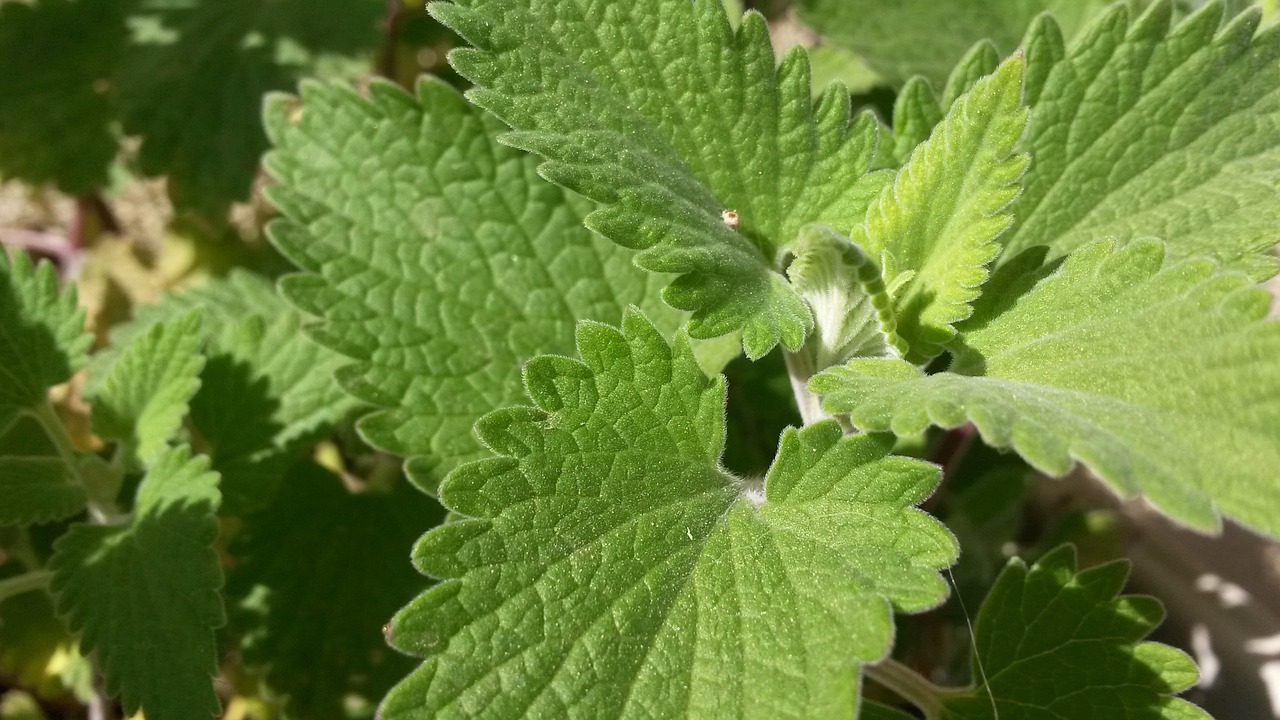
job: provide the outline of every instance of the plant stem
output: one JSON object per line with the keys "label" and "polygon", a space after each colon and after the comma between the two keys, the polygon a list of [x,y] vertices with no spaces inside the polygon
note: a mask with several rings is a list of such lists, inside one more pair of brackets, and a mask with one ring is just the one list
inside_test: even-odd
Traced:
{"label": "plant stem", "polygon": [[27,592],[48,587],[53,577],[53,572],[44,570],[26,572],[26,573],[5,579],[0,581],[0,602],[17,595]]}
{"label": "plant stem", "polygon": [[783,352],[790,382],[803,423],[807,426],[831,417],[821,407],[819,399],[807,389],[807,383],[814,372],[807,358],[799,353]]}
{"label": "plant stem", "polygon": [[122,513],[114,505],[115,490],[93,481],[82,473],[77,459],[75,450],[63,424],[54,411],[51,405],[47,401],[40,404],[33,410],[26,410],[27,414],[38,422],[49,439],[54,445],[59,456],[74,480],[84,488],[88,499],[88,506],[94,521],[100,524],[110,524],[122,517]]}
{"label": "plant stem", "polygon": [[863,672],[867,677],[911,703],[923,712],[926,720],[938,720],[941,716],[944,698],[966,692],[964,689],[941,687],[931,682],[901,662],[889,658],[875,664],[863,666]]}

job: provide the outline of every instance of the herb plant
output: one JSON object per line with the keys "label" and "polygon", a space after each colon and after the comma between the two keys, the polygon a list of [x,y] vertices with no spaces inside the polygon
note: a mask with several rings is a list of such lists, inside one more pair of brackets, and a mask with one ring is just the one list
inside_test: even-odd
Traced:
{"label": "herb plant", "polygon": [[[342,33],[359,11],[265,2],[229,35],[201,34],[240,11],[217,3],[41,1],[0,7],[0,38],[80,23],[181,28],[177,46],[134,47],[101,34],[48,80],[0,90],[26,102],[89,108],[90,128],[59,149],[26,114],[0,108],[0,170],[78,194],[103,188],[119,131],[143,137],[135,162],[144,174],[165,174],[178,207],[217,221],[247,189],[264,142],[271,245],[295,270],[280,277],[253,263],[135,311],[96,346],[74,286],[21,250],[0,260],[0,549],[0,668],[48,679],[47,647],[59,647],[82,675],[58,680],[84,700],[156,720],[233,717],[511,718],[1209,718],[1179,694],[1196,683],[1197,667],[1184,652],[1146,639],[1163,615],[1157,599],[1123,593],[1129,564],[1083,556],[1022,515],[1030,471],[1086,483],[1082,467],[1123,498],[1140,497],[1177,523],[1212,534],[1228,521],[1280,538],[1280,323],[1268,318],[1280,209],[1280,34],[1259,11],[1153,3],[799,1],[796,12],[831,42],[813,56],[893,90],[891,108],[866,87],[819,83],[803,47],[776,54],[765,15],[714,0],[448,0],[427,10],[457,37],[451,82],[424,76],[409,91],[391,82],[304,81],[297,95],[269,93],[261,127],[236,114],[234,130],[194,117],[186,134],[167,131],[165,103],[195,102],[202,80],[132,73],[145,58],[204,51],[200,73],[223,77],[223,63],[258,62],[273,72],[251,98],[315,67],[313,55],[364,47]],[[95,91],[96,63],[117,63],[134,85]],[[929,635],[938,623],[972,641],[958,659]],[[251,138],[214,158],[209,137]],[[88,427],[78,429],[68,394],[88,406]],[[964,595],[986,596],[969,619]]]}

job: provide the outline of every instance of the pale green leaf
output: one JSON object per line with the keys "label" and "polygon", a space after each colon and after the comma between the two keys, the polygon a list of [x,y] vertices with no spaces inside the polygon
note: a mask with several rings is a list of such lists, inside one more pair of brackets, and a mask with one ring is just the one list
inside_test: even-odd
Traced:
{"label": "pale green leaf", "polygon": [[1036,15],[1046,10],[1059,17],[1069,29],[1077,28],[1110,3],[1106,0],[949,0],[942,2],[934,0],[800,0],[800,17],[821,32],[832,42],[858,53],[880,74],[895,85],[902,85],[913,76],[919,75],[941,88],[954,67],[976,42],[988,40],[1004,53],[1011,53]]}
{"label": "pale green leaf", "polygon": [[1136,241],[1118,250],[1108,240],[1091,244],[1074,253],[1057,271],[1027,291],[1010,284],[1000,296],[984,304],[961,330],[950,371],[928,376],[901,361],[859,360],[814,378],[809,388],[823,396],[827,411],[846,413],[857,427],[914,435],[931,423],[952,428],[972,420],[988,445],[1013,448],[1041,471],[1061,475],[1079,459],[1123,495],[1142,493],[1166,513],[1197,528],[1216,529],[1219,511],[1258,530],[1280,537],[1280,484],[1275,483],[1280,452],[1280,322],[1265,320],[1271,299],[1241,274],[1219,272],[1212,262],[1167,260],[1162,242]]}
{"label": "pale green leaf", "polygon": [[812,325],[810,311],[779,274],[787,246],[810,221],[847,229],[861,219],[869,198],[884,183],[880,175],[865,176],[875,146],[874,121],[868,114],[852,120],[847,92],[833,85],[815,105],[811,102],[809,64],[803,49],[793,49],[776,67],[765,21],[758,13],[747,13],[735,32],[718,0],[657,0],[603,5],[585,0],[463,0],[431,4],[431,12],[475,47],[452,52],[453,65],[477,86],[467,96],[518,130],[503,140],[545,157],[540,173],[605,205],[585,219],[589,227],[624,246],[642,250],[636,262],[648,270],[680,274],[663,293],[673,307],[693,311],[688,331],[695,337],[713,337],[741,329],[746,354],[757,359],[779,343],[792,350],[800,346]]}
{"label": "pale green leaf", "polygon": [[25,253],[17,252],[12,259],[0,250],[0,424],[19,409],[30,409],[43,402],[48,388],[68,380],[72,374],[84,365],[91,338],[84,330],[84,312],[78,308],[74,288],[60,289],[54,267],[46,261],[35,266]]}
{"label": "pale green leaf", "polygon": [[93,657],[110,695],[119,697],[127,715],[142,711],[149,717],[170,720],[207,720],[217,713],[219,705],[212,683],[218,665],[213,630],[225,620],[218,590],[222,582],[221,569],[212,544],[217,533],[216,511],[219,500],[216,473],[209,472],[207,459],[191,456],[187,448],[175,448],[160,454],[139,486],[133,516],[127,523],[115,525],[74,524],[57,542],[48,566],[55,574],[52,586],[59,611],[79,638],[82,650]]}
{"label": "pale green leaf", "polygon": [[582,361],[546,355],[529,362],[524,379],[535,406],[495,411],[478,422],[477,431],[498,456],[455,469],[441,487],[441,499],[460,518],[426,534],[414,552],[420,569],[444,580],[399,613],[391,626],[395,646],[429,659],[391,693],[381,707],[382,718],[753,718],[850,717],[857,711],[860,663],[884,657],[893,635],[891,608],[912,612],[936,605],[948,591],[937,570],[955,559],[955,542],[940,524],[912,506],[932,492],[937,469],[917,460],[886,456],[892,442],[884,436],[844,436],[833,420],[784,433],[777,459],[763,482],[729,476],[718,464],[724,443],[724,385],[701,372],[682,334],[673,349],[641,315],[629,313],[619,329],[585,322],[577,330]]}
{"label": "pale green leaf", "polygon": [[92,399],[92,425],[94,432],[106,439],[121,441],[127,449],[127,456],[148,465],[168,446],[188,412],[188,404],[200,385],[199,375],[206,362],[201,354],[201,314],[194,310],[171,322],[154,324],[148,332],[127,346],[111,366],[98,393]]}
{"label": "pale green leaf", "polygon": [[814,371],[842,363],[854,357],[900,357],[906,350],[897,333],[891,298],[877,264],[847,237],[826,226],[811,225],[802,228],[800,238],[793,248],[796,256],[787,268],[788,279],[814,311],[816,331],[792,360],[804,363],[803,374],[806,378]]}
{"label": "pale green leaf", "polygon": [[1026,110],[1021,106],[1022,60],[1020,56],[1007,60],[996,73],[977,82],[969,93],[959,98],[926,142],[914,149],[908,161],[868,208],[865,222],[853,229],[852,240],[881,263],[885,280],[892,285],[903,273],[914,273],[892,293],[899,334],[909,347],[911,360],[923,360],[939,353],[941,344],[955,336],[952,324],[969,316],[971,303],[988,274],[986,266],[1001,251],[996,239],[1013,221],[1005,209],[1019,192],[1018,181],[1027,167],[1028,157],[1013,151],[1026,122]]}
{"label": "pale green leaf", "polygon": [[913,77],[903,86],[895,100],[892,117],[892,128],[881,128],[881,141],[875,162],[878,167],[897,168],[906,162],[915,148],[925,141],[956,100],[968,93],[981,78],[995,72],[1000,63],[999,53],[991,43],[985,41],[977,44],[960,60],[948,78],[941,99],[937,96],[927,80],[920,76]]}
{"label": "pale green leaf", "polygon": [[266,162],[278,181],[270,196],[286,217],[269,228],[274,244],[309,274],[285,278],[283,292],[300,308],[323,318],[312,333],[322,342],[355,361],[338,374],[352,394],[388,410],[363,417],[359,428],[372,443],[401,455],[418,456],[410,465],[416,482],[431,490],[454,464],[484,454],[470,428],[484,412],[520,401],[520,365],[538,353],[572,353],[573,328],[580,318],[618,322],[624,308],[633,303],[654,314],[666,332],[673,332],[683,315],[663,306],[656,293],[663,280],[634,268],[631,253],[589,233],[581,221],[594,205],[539,178],[533,158],[497,143],[498,123],[470,106],[455,90],[428,79],[411,95],[386,83],[374,83],[367,99],[350,90],[308,83],[300,100],[278,96],[268,104],[268,124],[277,147]]}
{"label": "pale green leaf", "polygon": [[228,577],[227,594],[238,606],[231,623],[245,628],[242,642],[244,667],[263,673],[266,694],[282,701],[285,717],[307,720],[344,717],[344,710],[357,697],[365,708],[372,708],[393,684],[414,668],[414,659],[388,649],[382,628],[392,614],[422,590],[425,581],[405,560],[406,550],[420,534],[441,521],[440,506],[402,479],[389,490],[370,489],[354,493],[345,488],[341,478],[305,460],[292,467],[272,505],[246,519],[229,552],[237,559]]}
{"label": "pale green leaf", "polygon": [[1023,145],[1035,160],[1024,181],[1025,191],[1010,209],[1017,221],[1005,241],[1010,255],[1034,245],[1047,245],[1060,255],[1102,236],[1125,240],[1149,235],[1165,238],[1172,258],[1207,256],[1259,278],[1274,273],[1276,265],[1268,250],[1280,239],[1280,192],[1280,27],[1257,32],[1258,12],[1249,10],[1220,28],[1222,5],[1215,1],[1174,27],[1170,4],[1162,0],[1132,22],[1124,6],[1112,9],[1067,51],[1056,25],[1046,17],[1031,30],[1027,44],[1027,99],[1033,110]]}
{"label": "pale green leaf", "polygon": [[1163,608],[1155,598],[1119,594],[1128,574],[1128,562],[1119,561],[1077,572],[1074,548],[1064,545],[1029,567],[1015,557],[1000,575],[982,606],[975,625],[974,672],[977,685],[965,694],[944,699],[943,720],[1040,720],[1046,718],[1077,718],[1085,707],[1089,717],[1123,720],[1209,720],[1208,713],[1173,695],[1193,685],[1199,676],[1193,661],[1182,652],[1162,644],[1142,641],[1163,618]]}

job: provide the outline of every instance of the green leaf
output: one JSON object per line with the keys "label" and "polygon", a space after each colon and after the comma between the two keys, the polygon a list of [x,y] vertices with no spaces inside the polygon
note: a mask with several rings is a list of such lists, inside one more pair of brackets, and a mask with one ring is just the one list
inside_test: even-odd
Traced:
{"label": "green leaf", "polygon": [[988,276],[986,266],[1001,250],[996,239],[1013,221],[1004,210],[1019,193],[1018,181],[1026,169],[1029,158],[1013,151],[1026,123],[1026,109],[1021,106],[1022,60],[1019,55],[1003,63],[995,74],[977,82],[971,91],[957,100],[926,142],[915,149],[907,162],[869,207],[865,222],[854,229],[852,240],[880,262],[885,279],[892,286],[901,274],[914,273],[892,293],[898,332],[910,348],[909,358],[915,361],[927,360],[955,335],[952,325],[970,315],[969,303],[979,295],[979,288]]}
{"label": "green leaf", "polygon": [[891,128],[881,128],[881,140],[874,165],[880,167],[897,168],[906,163],[914,149],[926,140],[936,125],[941,122],[945,114],[958,99],[972,90],[978,80],[995,72],[1000,64],[999,52],[990,42],[984,41],[977,44],[965,55],[951,72],[941,98],[937,96],[927,80],[920,76],[912,77],[899,91],[894,104]]}
{"label": "green leaf", "polygon": [[[257,509],[269,502],[283,475],[299,455],[360,405],[342,390],[332,375],[348,362],[339,354],[315,342],[302,331],[303,317],[280,297],[269,280],[241,270],[234,273],[183,293],[167,295],[158,304],[137,308],[134,320],[112,329],[112,349],[94,355],[93,369],[104,369],[119,361],[120,348],[138,343],[143,334],[197,310],[203,317],[200,336],[207,360],[200,374],[200,389],[190,401],[191,422],[221,477],[222,512],[237,515]],[[92,392],[102,391],[90,383]]]}
{"label": "green leaf", "polygon": [[1005,53],[1013,52],[1025,30],[1040,11],[1050,10],[1075,27],[1107,5],[1109,0],[950,0],[946,2],[927,0],[899,0],[893,3],[874,0],[800,0],[800,17],[824,34],[829,40],[861,55],[874,70],[895,85],[902,85],[914,75],[920,75],[940,89],[956,65],[975,43],[986,40]]}
{"label": "green leaf", "polygon": [[74,288],[59,289],[55,268],[47,261],[34,266],[26,253],[16,252],[11,260],[0,251],[0,426],[19,409],[31,409],[44,402],[47,389],[65,381],[84,365],[91,337],[84,329],[84,312],[78,308]]}
{"label": "green leaf", "polygon": [[286,218],[269,227],[274,244],[309,274],[285,278],[281,289],[300,308],[323,318],[314,337],[356,361],[339,372],[340,382],[357,397],[388,410],[363,417],[359,428],[378,447],[417,458],[410,465],[415,482],[431,491],[456,463],[485,454],[472,433],[473,424],[484,412],[521,401],[520,365],[538,353],[571,353],[573,327],[582,318],[616,322],[630,303],[653,312],[666,332],[673,332],[683,315],[664,307],[655,295],[661,280],[632,266],[632,253],[592,235],[581,223],[593,205],[538,178],[532,158],[495,142],[500,125],[469,105],[454,89],[427,79],[413,96],[387,83],[374,83],[366,99],[349,89],[305,84],[301,100],[279,96],[268,102],[267,121],[277,147],[266,163],[279,182],[269,194]]}
{"label": "green leaf", "polygon": [[111,75],[122,56],[128,38],[121,0],[39,0],[35,3],[7,2],[0,9],[0,103],[0,171],[7,177],[19,178],[32,184],[52,183],[65,192],[79,195],[106,185],[108,167],[117,152],[117,140],[112,130],[113,108],[109,93]]}
{"label": "green leaf", "polygon": [[200,385],[199,376],[205,362],[200,350],[202,337],[200,312],[192,311],[170,323],[157,323],[144,335],[130,344],[112,364],[100,390],[93,398],[91,419],[94,432],[105,438],[123,442],[130,456],[147,466],[166,449],[188,412],[188,404]]}
{"label": "green leaf", "polygon": [[1046,555],[1029,568],[1015,557],[996,581],[980,611],[975,628],[974,676],[980,683],[966,694],[945,698],[942,718],[949,720],[1033,720],[1079,716],[1082,708],[1107,709],[1107,716],[1135,720],[1209,720],[1206,712],[1172,695],[1194,685],[1199,675],[1193,661],[1179,650],[1154,642],[1140,642],[1163,618],[1163,608],[1154,597],[1118,595],[1128,575],[1128,562],[1118,561],[1077,572],[1074,549],[1067,544]]}
{"label": "green leaf", "polygon": [[141,0],[130,22],[136,38],[115,79],[125,132],[143,137],[137,162],[145,174],[168,176],[168,189],[176,205],[216,220],[224,217],[231,202],[247,199],[267,142],[259,112],[265,92],[291,89],[318,53],[372,53],[381,38],[377,28],[386,4],[377,0],[286,0],[264,3],[259,0]]}
{"label": "green leaf", "polygon": [[729,476],[718,464],[724,441],[724,385],[701,372],[682,334],[673,350],[642,316],[629,312],[621,330],[588,321],[578,327],[578,345],[583,361],[544,355],[527,364],[526,387],[537,406],[500,410],[483,417],[476,430],[498,456],[455,469],[441,487],[441,499],[460,518],[426,534],[414,550],[417,567],[444,580],[398,614],[392,624],[392,640],[399,649],[430,656],[423,666],[390,693],[379,713],[388,720],[407,718],[641,717],[762,718],[853,716],[858,699],[857,663],[883,658],[893,636],[891,608],[915,612],[936,605],[948,590],[937,570],[953,561],[957,547],[941,525],[912,506],[930,493],[938,479],[936,468],[920,461],[886,456],[892,442],[885,436],[844,436],[833,420],[784,433],[777,459],[762,483]]}
{"label": "green leaf", "polygon": [[1079,459],[1124,496],[1141,492],[1166,513],[1196,528],[1215,529],[1219,511],[1272,536],[1280,536],[1280,486],[1275,481],[1275,468],[1280,467],[1280,323],[1266,320],[1271,298],[1242,275],[1218,272],[1212,262],[1166,260],[1163,243],[1145,239],[1118,249],[1109,241],[1094,242],[1073,254],[1057,271],[1019,296],[1016,287],[983,305],[962,328],[950,371],[928,376],[900,361],[858,360],[813,378],[809,389],[823,396],[827,411],[846,413],[857,427],[914,435],[930,423],[952,428],[972,420],[988,445],[1014,449],[1039,470],[1061,476]]}
{"label": "green leaf", "polygon": [[461,0],[430,5],[431,12],[476,47],[452,52],[452,64],[477,86],[467,96],[517,129],[503,141],[544,156],[541,174],[605,205],[585,219],[589,227],[622,245],[641,250],[635,261],[644,269],[680,275],[663,292],[668,304],[693,312],[688,329],[693,337],[713,337],[741,329],[746,355],[757,359],[779,343],[794,351],[813,327],[810,311],[779,273],[786,249],[803,225],[814,222],[847,229],[861,219],[869,199],[884,183],[883,175],[865,176],[875,145],[873,117],[850,118],[847,92],[832,86],[814,106],[810,98],[810,70],[804,50],[795,49],[776,67],[765,21],[758,13],[748,13],[734,32],[718,0],[658,0],[610,5],[607,12],[588,3],[557,0]]}
{"label": "green leaf", "polygon": [[394,683],[413,669],[413,659],[388,650],[382,629],[388,618],[422,589],[423,580],[403,558],[416,537],[443,518],[438,505],[404,481],[388,492],[349,492],[340,478],[307,461],[292,468],[272,506],[248,517],[230,552],[239,559],[228,579],[228,595],[240,598],[240,624],[249,627],[243,642],[245,667],[265,669],[268,694],[283,696],[286,716],[300,718],[339,718],[355,696],[371,708]]}
{"label": "green leaf", "polygon": [[805,366],[802,376],[807,377],[814,371],[842,363],[854,357],[900,357],[907,349],[896,332],[896,320],[891,307],[892,301],[877,264],[847,237],[826,226],[811,225],[802,228],[800,240],[795,245],[796,256],[786,270],[789,280],[814,311],[817,330],[794,360],[802,360]]}
{"label": "green leaf", "polygon": [[217,662],[213,630],[225,620],[218,591],[222,581],[220,565],[212,546],[217,530],[215,514],[219,500],[216,473],[209,472],[207,459],[191,457],[187,448],[175,448],[159,455],[140,485],[132,518],[123,525],[74,525],[54,544],[55,552],[50,561],[58,610],[79,637],[82,650],[94,658],[105,679],[106,691],[119,698],[127,715],[142,711],[152,718],[206,720],[217,713],[219,705],[212,681]]}
{"label": "green leaf", "polygon": [[84,486],[76,479],[36,418],[18,414],[7,427],[0,426],[0,525],[27,525],[52,521],[75,515],[85,507],[87,498]]}
{"label": "green leaf", "polygon": [[1150,235],[1166,239],[1172,258],[1207,256],[1261,278],[1275,273],[1276,261],[1270,254],[1280,217],[1275,191],[1280,180],[1280,28],[1273,27],[1256,34],[1258,11],[1245,12],[1220,29],[1222,5],[1215,1],[1175,27],[1171,27],[1171,5],[1163,0],[1131,23],[1125,7],[1115,7],[1066,51],[1061,33],[1048,17],[1029,32],[1027,99],[1033,110],[1023,146],[1036,159],[1024,181],[1025,192],[1010,209],[1017,221],[1005,241],[1010,255],[1034,245],[1049,245],[1055,255],[1067,253],[1096,238],[1111,237],[1122,241]]}

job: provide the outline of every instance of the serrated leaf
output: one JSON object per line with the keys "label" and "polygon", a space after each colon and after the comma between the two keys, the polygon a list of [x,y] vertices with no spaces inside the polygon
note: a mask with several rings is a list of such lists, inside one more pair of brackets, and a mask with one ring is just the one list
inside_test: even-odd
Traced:
{"label": "serrated leaf", "polygon": [[243,644],[245,666],[265,669],[268,695],[283,697],[286,718],[339,718],[355,696],[372,708],[395,682],[412,670],[413,660],[387,648],[382,628],[390,616],[422,589],[423,580],[404,560],[404,552],[421,533],[441,520],[440,507],[403,481],[388,492],[348,492],[337,476],[305,461],[292,468],[272,506],[248,518],[231,551],[239,560],[228,580],[228,595],[240,598],[240,623],[248,628]]}
{"label": "serrated leaf", "polygon": [[8,2],[0,10],[0,104],[0,173],[37,185],[51,182],[64,192],[79,195],[106,185],[108,166],[117,153],[117,141],[112,129],[113,109],[109,93],[111,75],[124,52],[127,39],[123,3],[118,0],[40,0],[34,3]]}
{"label": "serrated leaf", "polygon": [[18,414],[7,427],[0,423],[0,525],[29,525],[70,517],[86,507],[87,498],[84,486],[75,478],[39,423],[32,417]]}
{"label": "serrated leaf", "polygon": [[377,0],[286,0],[267,3],[251,0],[141,0],[131,21],[136,39],[115,80],[125,132],[142,136],[137,162],[145,174],[167,175],[169,192],[178,208],[194,211],[214,220],[223,219],[231,202],[247,199],[266,141],[259,110],[265,93],[291,89],[315,55],[327,52],[352,53],[373,52],[381,38],[378,29],[386,4]]}
{"label": "serrated leaf", "polygon": [[693,312],[688,329],[693,337],[712,337],[741,329],[747,355],[757,359],[778,344],[797,349],[811,328],[811,313],[778,272],[787,244],[795,240],[800,227],[813,221],[844,229],[856,224],[884,177],[866,174],[874,148],[874,122],[868,114],[852,121],[846,92],[831,87],[814,107],[810,99],[810,71],[804,51],[796,48],[776,68],[766,25],[759,13],[748,13],[735,32],[716,0],[659,0],[603,6],[557,0],[464,0],[430,5],[431,12],[476,47],[452,52],[452,64],[478,87],[467,96],[518,130],[503,140],[545,157],[540,173],[605,205],[587,218],[588,226],[622,245],[642,250],[636,262],[648,270],[679,274],[663,294],[668,304]]}
{"label": "serrated leaf", "polygon": [[1153,235],[1166,240],[1172,258],[1208,256],[1260,278],[1275,273],[1276,263],[1268,251],[1276,241],[1280,210],[1275,191],[1280,180],[1280,27],[1257,32],[1258,12],[1249,10],[1219,30],[1223,5],[1214,1],[1177,26],[1171,26],[1172,5],[1162,0],[1132,22],[1125,7],[1115,7],[1067,50],[1055,24],[1045,17],[1029,32],[1027,97],[1033,111],[1023,145],[1036,160],[1024,181],[1025,192],[1010,209],[1017,221],[1005,241],[1010,255],[1034,245],[1049,245],[1055,255],[1069,252],[1094,239],[1108,236],[1121,240]]}
{"label": "serrated leaf", "polygon": [[286,278],[282,290],[298,307],[323,318],[312,333],[322,342],[356,361],[338,374],[350,393],[389,410],[365,416],[359,426],[367,439],[386,450],[411,456],[414,481],[431,491],[456,463],[483,455],[470,428],[484,412],[520,401],[519,368],[537,352],[571,353],[573,326],[582,318],[617,321],[628,304],[637,304],[656,314],[663,327],[672,332],[683,318],[656,299],[659,280],[631,266],[632,253],[594,236],[580,224],[593,205],[538,178],[532,158],[496,143],[499,124],[468,105],[454,89],[427,79],[414,96],[386,83],[374,83],[367,99],[348,89],[305,84],[301,102],[278,96],[268,104],[268,124],[277,147],[266,163],[278,181],[270,195],[286,217],[269,228],[274,244],[309,274]]}
{"label": "serrated leaf", "polygon": [[902,85],[913,76],[920,75],[940,89],[954,67],[976,42],[988,40],[1005,53],[1013,51],[1025,30],[1039,13],[1047,10],[1062,18],[1069,28],[1075,28],[1108,4],[1108,0],[956,0],[937,2],[930,0],[899,0],[895,2],[872,0],[800,0],[800,17],[821,32],[832,42],[858,53],[883,77],[896,85]]}
{"label": "serrated leaf", "polygon": [[702,374],[682,334],[673,349],[644,317],[629,312],[622,329],[584,322],[577,332],[582,361],[543,355],[526,365],[526,387],[537,406],[491,412],[476,429],[498,456],[455,469],[441,487],[441,499],[460,518],[426,534],[414,550],[417,567],[444,580],[399,613],[391,626],[395,646],[430,658],[390,694],[379,712],[387,720],[407,718],[639,717],[766,718],[852,716],[858,704],[858,663],[883,657],[892,637],[891,606],[908,612],[934,606],[947,592],[937,570],[955,559],[955,543],[941,525],[915,508],[937,482],[936,468],[916,460],[886,456],[891,444],[885,436],[844,437],[833,420],[787,432],[764,484],[730,476],[718,466],[724,442],[724,385]]}
{"label": "serrated leaf", "polygon": [[996,238],[1013,222],[1004,210],[1019,193],[1018,181],[1027,167],[1028,157],[1013,151],[1026,123],[1026,110],[1021,106],[1023,60],[1018,56],[1004,62],[995,74],[977,82],[969,93],[958,99],[927,141],[915,149],[892,183],[888,184],[867,210],[865,222],[853,229],[852,240],[881,263],[883,275],[890,284],[907,271],[914,274],[892,294],[898,332],[910,349],[909,358],[917,362],[933,357],[954,334],[953,324],[971,314],[969,303],[979,295],[979,286],[988,278],[986,266],[1001,250]]}
{"label": "serrated leaf", "polygon": [[1219,511],[1272,536],[1280,536],[1280,486],[1275,481],[1280,449],[1280,323],[1266,319],[1270,297],[1241,274],[1219,272],[1209,260],[1175,262],[1158,241],[1145,240],[1118,249],[1103,240],[1078,249],[1056,272],[1019,296],[1009,292],[984,304],[962,329],[950,371],[928,376],[901,361],[856,361],[818,376],[810,384],[830,412],[847,412],[858,427],[913,435],[931,423],[951,428],[972,420],[988,445],[1013,448],[1040,470],[1064,475],[1078,459],[1124,496],[1141,492],[1167,514],[1197,528],[1216,529]]}
{"label": "serrated leaf", "polygon": [[1037,720],[1048,717],[1077,717],[1082,707],[1126,720],[1209,720],[1208,713],[1173,695],[1193,685],[1199,675],[1193,661],[1182,652],[1160,643],[1141,642],[1163,618],[1163,607],[1152,597],[1118,594],[1128,575],[1128,562],[1118,561],[1077,572],[1074,548],[1068,545],[1051,552],[1030,567],[1014,558],[996,581],[981,609],[975,626],[974,675],[979,684],[965,694],[944,699],[944,720]]}
{"label": "serrated leaf", "polygon": [[119,698],[127,715],[141,711],[154,718],[206,720],[218,712],[219,704],[212,683],[218,665],[213,630],[225,620],[218,590],[222,583],[221,569],[212,545],[217,533],[218,475],[208,471],[208,460],[192,456],[186,448],[168,449],[155,460],[139,487],[133,517],[124,525],[75,524],[56,543],[48,567],[55,573],[52,588],[57,598],[57,609],[80,639],[82,651],[93,656],[104,677],[106,692]]}
{"label": "serrated leaf", "polygon": [[278,295],[269,279],[237,270],[225,278],[213,280],[198,288],[166,296],[157,304],[136,308],[134,320],[112,329],[112,348],[94,356],[89,393],[101,392],[92,381],[95,374],[100,377],[120,355],[119,349],[136,342],[151,329],[198,309],[203,318],[200,335],[207,361],[200,373],[200,389],[190,401],[191,422],[221,478],[222,512],[239,515],[260,508],[270,500],[283,475],[301,452],[359,407],[359,403],[341,390],[333,375],[347,360],[302,333],[303,318]]}
{"label": "serrated leaf", "polygon": [[126,347],[110,368],[100,390],[93,398],[91,417],[93,431],[104,438],[121,441],[127,449],[128,456],[147,466],[167,447],[188,412],[188,404],[200,385],[199,375],[206,362],[201,354],[201,314],[194,310],[171,322],[154,324],[147,333]]}
{"label": "serrated leaf", "polygon": [[11,420],[13,412],[34,407],[43,402],[48,388],[65,381],[84,364],[91,337],[84,331],[84,312],[77,307],[75,288],[60,289],[54,267],[46,261],[34,266],[26,253],[16,252],[11,260],[5,252],[0,252],[0,421]]}
{"label": "serrated leaf", "polygon": [[881,128],[881,140],[874,165],[878,167],[897,168],[906,162],[915,148],[926,140],[934,128],[958,99],[969,92],[980,79],[995,72],[1000,64],[1000,53],[988,40],[977,43],[959,62],[948,78],[941,97],[936,94],[928,81],[922,76],[913,77],[903,86],[895,100],[892,116],[892,128]]}

